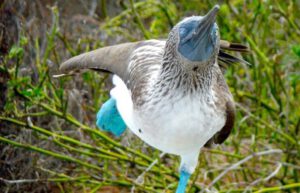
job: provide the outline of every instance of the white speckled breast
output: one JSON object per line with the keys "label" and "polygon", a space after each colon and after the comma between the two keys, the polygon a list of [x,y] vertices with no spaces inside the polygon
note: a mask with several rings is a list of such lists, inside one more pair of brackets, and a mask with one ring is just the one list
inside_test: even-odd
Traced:
{"label": "white speckled breast", "polygon": [[216,111],[214,103],[215,98],[212,91],[205,96],[201,95],[201,98],[194,96],[186,96],[179,99],[173,98],[175,100],[164,98],[153,108],[147,109],[135,109],[134,110],[130,92],[123,81],[118,77],[114,75],[114,84],[117,86],[111,91],[111,95],[117,100],[117,106],[120,113],[125,122],[132,131],[144,141],[150,145],[165,152],[179,155],[183,155],[197,151],[217,132],[225,125],[225,116],[220,112]]}
{"label": "white speckled breast", "polygon": [[158,109],[153,109],[147,112],[142,110],[134,111],[136,128],[133,128],[133,132],[149,144],[165,152],[174,154],[181,155],[197,151],[217,132],[225,125],[225,116],[215,110],[215,108],[212,95],[205,98],[200,98],[188,96],[184,97],[179,100],[172,101],[172,99],[166,100],[161,99],[161,104],[157,104]]}

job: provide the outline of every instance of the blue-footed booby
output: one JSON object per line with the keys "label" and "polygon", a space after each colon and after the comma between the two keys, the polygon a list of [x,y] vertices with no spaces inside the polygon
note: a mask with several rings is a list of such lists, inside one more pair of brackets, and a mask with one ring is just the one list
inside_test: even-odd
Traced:
{"label": "blue-footed booby", "polygon": [[243,52],[247,51],[248,47],[238,44],[233,44],[220,39],[216,18],[220,6],[216,5],[204,16],[194,16],[186,18],[173,27],[166,40],[148,40],[105,47],[73,57],[62,64],[60,68],[61,72],[70,74],[86,69],[100,70],[113,73],[113,81],[114,87],[110,93],[111,98],[103,104],[97,115],[97,125],[104,130],[109,131],[119,136],[128,128],[146,143],[164,152],[181,156],[180,173],[180,178],[176,193],[184,193],[190,176],[194,171],[197,165],[200,149],[206,145],[222,143],[228,136],[234,124],[235,112],[234,101],[223,76],[224,64],[228,64],[241,62],[248,63],[225,52],[227,50]]}

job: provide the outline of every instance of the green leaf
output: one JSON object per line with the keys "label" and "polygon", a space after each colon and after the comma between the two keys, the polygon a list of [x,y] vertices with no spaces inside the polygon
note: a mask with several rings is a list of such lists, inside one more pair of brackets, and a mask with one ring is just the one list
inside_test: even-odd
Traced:
{"label": "green leaf", "polygon": [[294,45],[292,48],[292,50],[294,53],[295,54],[299,57],[300,57],[300,45]]}
{"label": "green leaf", "polygon": [[24,52],[23,48],[19,47],[15,45],[10,49],[9,54],[9,58],[11,59],[16,58],[21,59],[23,57],[24,53]]}
{"label": "green leaf", "polygon": [[24,36],[23,35],[20,39],[20,45],[23,46],[27,45],[28,43],[28,38]]}

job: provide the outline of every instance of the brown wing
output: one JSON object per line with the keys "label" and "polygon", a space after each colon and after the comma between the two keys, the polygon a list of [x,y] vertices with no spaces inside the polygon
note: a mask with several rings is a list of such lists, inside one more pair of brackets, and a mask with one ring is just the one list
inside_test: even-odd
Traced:
{"label": "brown wing", "polygon": [[142,45],[146,44],[146,40],[145,42],[141,42],[127,43],[111,46],[101,48],[73,57],[61,64],[60,69],[61,72],[67,75],[80,72],[88,69],[106,71],[116,74],[126,81],[128,74],[128,70],[129,60],[132,52],[137,48]]}
{"label": "brown wing", "polygon": [[231,132],[232,128],[233,129],[235,118],[235,109],[233,101],[228,101],[226,104],[226,108],[225,113],[226,119],[225,124],[222,129],[213,136],[205,145],[205,147],[211,147],[212,144],[220,144],[224,142],[228,137]]}

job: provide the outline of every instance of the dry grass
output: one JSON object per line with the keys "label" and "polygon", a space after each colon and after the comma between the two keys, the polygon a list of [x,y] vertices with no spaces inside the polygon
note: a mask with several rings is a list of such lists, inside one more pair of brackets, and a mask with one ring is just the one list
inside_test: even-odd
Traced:
{"label": "dry grass", "polygon": [[[177,184],[178,157],[166,155],[159,159],[160,152],[149,147],[127,132],[125,136],[119,139],[102,132],[95,128],[95,115],[102,102],[107,99],[110,86],[108,75],[91,72],[61,79],[53,79],[52,75],[57,73],[59,64],[66,59],[74,55],[103,46],[129,41],[141,40],[147,38],[165,38],[172,26],[185,16],[204,14],[216,1],[173,1],[169,0],[119,1],[92,0],[88,1],[77,0],[65,1],[27,1],[8,0],[0,2],[0,51],[0,151],[0,190],[4,192],[129,192],[133,189],[137,192],[173,192]],[[231,137],[224,144],[213,149],[204,149],[199,159],[199,165],[189,185],[189,192],[300,192],[300,146],[300,113],[299,109],[300,75],[300,3],[296,1],[243,1],[235,0],[220,2],[221,8],[218,21],[222,38],[235,42],[243,42],[251,47],[252,53],[244,56],[253,66],[236,65],[229,67],[226,77],[237,104],[237,121]],[[136,180],[156,158],[159,162],[143,175],[142,181]]]}

